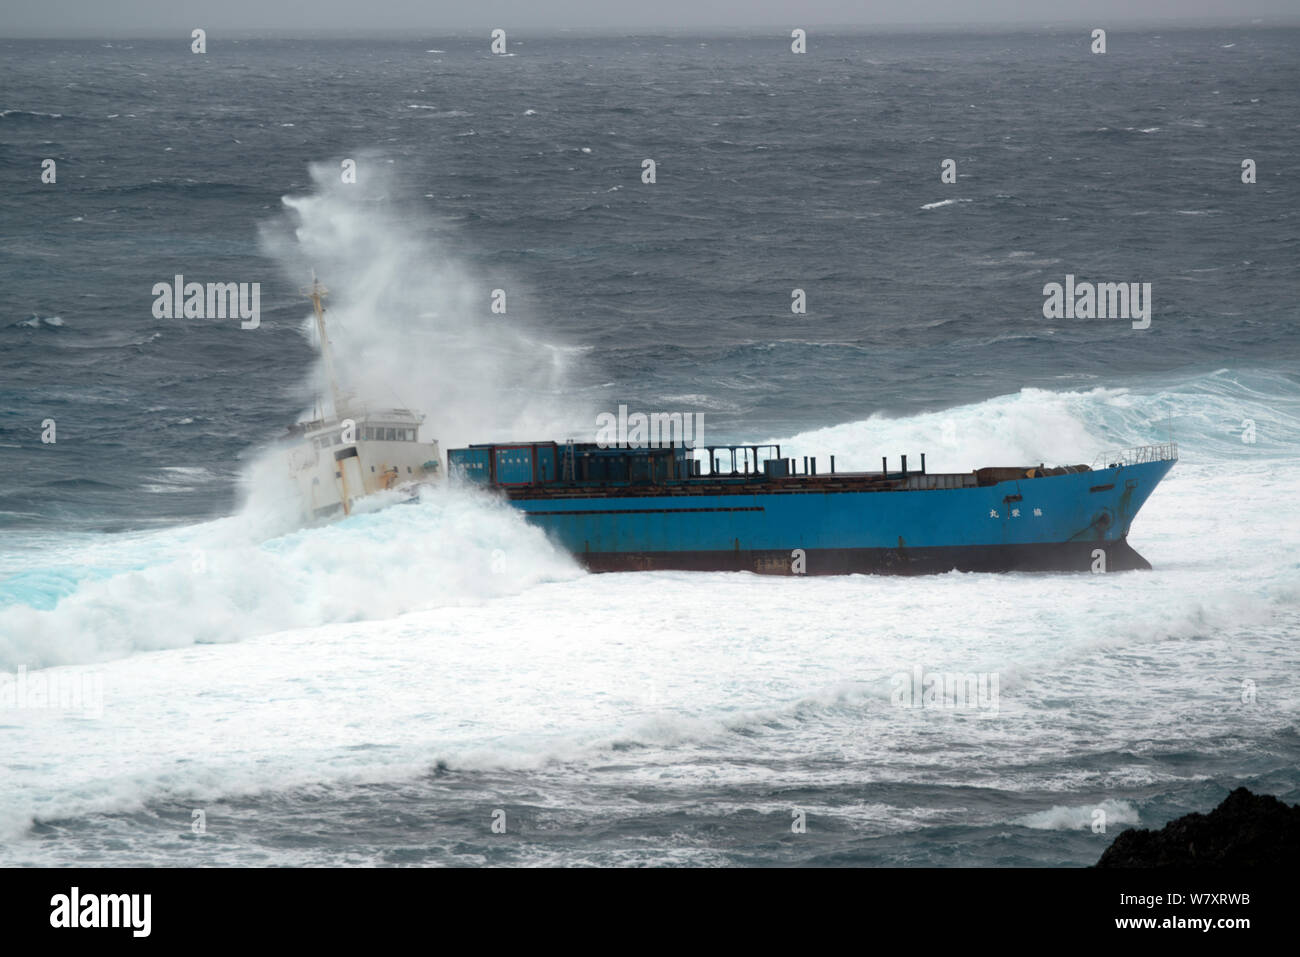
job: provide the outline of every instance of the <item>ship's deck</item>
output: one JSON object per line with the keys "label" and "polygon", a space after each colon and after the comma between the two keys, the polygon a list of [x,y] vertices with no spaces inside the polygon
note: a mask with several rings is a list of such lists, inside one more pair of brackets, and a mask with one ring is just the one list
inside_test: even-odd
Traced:
{"label": "ship's deck", "polygon": [[1011,480],[1029,481],[1054,475],[1090,471],[1089,466],[1079,465],[1048,469],[1039,466],[985,468],[966,473],[849,473],[801,474],[776,478],[742,474],[693,477],[656,483],[565,482],[519,485],[497,485],[513,500],[539,500],[638,497],[795,494],[806,493],[917,491],[983,487]]}

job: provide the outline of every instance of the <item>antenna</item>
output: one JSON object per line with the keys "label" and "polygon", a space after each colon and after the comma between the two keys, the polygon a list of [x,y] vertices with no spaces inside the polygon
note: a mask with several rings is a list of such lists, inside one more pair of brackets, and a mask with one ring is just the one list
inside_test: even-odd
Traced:
{"label": "antenna", "polygon": [[313,303],[320,342],[321,352],[333,402],[333,411],[336,418],[341,415],[344,403],[337,381],[330,342],[326,330],[322,300],[328,294],[328,290],[319,282],[313,268],[311,287],[300,290]]}

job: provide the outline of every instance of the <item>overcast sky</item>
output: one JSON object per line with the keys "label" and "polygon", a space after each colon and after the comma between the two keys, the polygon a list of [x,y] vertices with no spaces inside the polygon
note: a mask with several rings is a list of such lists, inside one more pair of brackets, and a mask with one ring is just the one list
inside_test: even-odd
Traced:
{"label": "overcast sky", "polygon": [[306,33],[326,30],[379,31],[412,30],[426,36],[499,27],[536,34],[569,29],[598,32],[651,29],[719,29],[738,32],[757,28],[832,25],[947,27],[968,24],[1095,24],[1219,20],[1248,23],[1257,18],[1266,23],[1300,23],[1300,0],[0,0],[0,36],[162,35],[202,27],[210,32],[274,30]]}

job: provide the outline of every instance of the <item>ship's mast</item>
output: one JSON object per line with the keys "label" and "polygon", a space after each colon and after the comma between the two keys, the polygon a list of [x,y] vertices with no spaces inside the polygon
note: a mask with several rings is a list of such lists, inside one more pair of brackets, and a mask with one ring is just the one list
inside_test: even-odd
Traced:
{"label": "ship's mast", "polygon": [[344,406],[343,397],[338,384],[333,361],[331,345],[326,330],[322,300],[328,293],[326,287],[319,283],[313,270],[312,284],[310,288],[302,290],[313,303],[322,357],[333,403],[333,413],[335,417],[342,415]]}

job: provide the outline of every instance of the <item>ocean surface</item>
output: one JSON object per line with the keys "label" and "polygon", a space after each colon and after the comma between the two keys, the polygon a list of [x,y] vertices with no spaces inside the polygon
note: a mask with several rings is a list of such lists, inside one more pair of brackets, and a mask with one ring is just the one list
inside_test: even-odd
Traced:
{"label": "ocean surface", "polygon": [[[777,35],[509,36],[509,56],[491,56],[487,37],[412,34],[402,39],[209,37],[205,55],[176,40],[0,40],[0,865],[454,865],[1091,865],[1119,830],[1212,808],[1236,785],[1300,801],[1300,483],[1300,202],[1300,29],[1110,30],[1105,55],[1090,54],[1088,32],[818,34],[799,56]],[[588,437],[605,410],[702,412],[710,441],[780,441],[792,455],[836,455],[841,470],[926,451],[931,471],[998,465],[1091,463],[1100,451],[1175,439],[1182,458],[1136,519],[1129,542],[1155,566],[1144,574],[793,578],[688,573],[587,575],[503,503],[447,486],[322,527],[300,527],[267,446],[312,405],[321,381],[303,288],[314,271],[329,288],[331,334],[348,389],[427,412],[424,435],[451,447],[471,441]],[[1152,320],[1043,318],[1044,284],[1077,281],[1151,283]],[[185,281],[260,283],[260,320],[155,318],[153,285]],[[898,677],[916,671],[994,678],[995,707],[899,708]]]}

